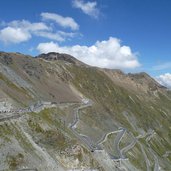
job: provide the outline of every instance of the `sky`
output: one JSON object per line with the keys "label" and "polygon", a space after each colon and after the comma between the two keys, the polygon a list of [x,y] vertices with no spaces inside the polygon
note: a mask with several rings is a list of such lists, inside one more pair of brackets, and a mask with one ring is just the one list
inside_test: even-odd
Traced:
{"label": "sky", "polygon": [[68,53],[74,56],[80,60],[90,65],[114,69],[121,69],[126,72],[139,72],[144,71],[148,73],[162,84],[171,88],[171,0],[165,0],[98,0],[31,0],[27,1],[19,0],[2,0],[0,3],[0,51],[13,52],[18,52],[35,56],[41,53],[47,53],[53,51],[63,53]]}

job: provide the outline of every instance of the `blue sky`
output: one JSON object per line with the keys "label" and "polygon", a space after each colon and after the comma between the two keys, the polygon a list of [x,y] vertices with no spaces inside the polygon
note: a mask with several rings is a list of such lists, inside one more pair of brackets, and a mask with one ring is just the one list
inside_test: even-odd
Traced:
{"label": "blue sky", "polygon": [[127,72],[136,72],[143,71],[147,72],[153,76],[158,78],[160,82],[166,85],[171,85],[171,57],[171,1],[169,0],[114,0],[45,0],[31,0],[27,1],[19,0],[7,0],[3,1],[0,1],[1,10],[0,11],[0,50],[2,51],[19,52],[27,54],[36,55],[42,52],[57,51],[71,54],[75,56],[79,59],[91,65],[112,68],[119,68]]}

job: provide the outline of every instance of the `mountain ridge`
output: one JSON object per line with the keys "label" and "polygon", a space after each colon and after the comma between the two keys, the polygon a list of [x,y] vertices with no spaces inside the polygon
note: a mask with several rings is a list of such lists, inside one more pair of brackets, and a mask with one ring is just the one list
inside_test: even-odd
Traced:
{"label": "mountain ridge", "polygon": [[36,58],[40,59],[44,59],[48,61],[53,61],[57,60],[61,61],[65,61],[69,63],[80,65],[89,66],[87,67],[92,67],[108,71],[113,71],[114,73],[118,73],[120,75],[124,75],[132,78],[140,79],[144,77],[145,79],[145,77],[149,79],[150,78],[154,84],[156,84],[158,87],[165,88],[167,87],[161,85],[154,79],[148,74],[146,72],[130,73],[125,74],[122,70],[118,69],[113,69],[101,68],[93,66],[88,65],[80,61],[71,55],[63,53],[51,52],[47,53],[43,53],[36,56],[25,55],[21,53],[17,52],[10,52],[8,53],[0,51],[0,57],[2,57],[2,53],[3,54],[5,58],[3,59],[7,58],[7,63],[10,63],[12,59],[11,58],[14,54],[14,57],[19,56],[24,56]]}

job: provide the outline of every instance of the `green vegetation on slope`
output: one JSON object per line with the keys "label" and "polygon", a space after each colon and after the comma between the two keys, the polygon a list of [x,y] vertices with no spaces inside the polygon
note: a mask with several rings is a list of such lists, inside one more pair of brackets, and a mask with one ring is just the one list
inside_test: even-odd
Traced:
{"label": "green vegetation on slope", "polygon": [[[80,114],[80,118],[82,121],[78,128],[80,132],[82,132],[91,137],[93,137],[93,132],[95,137],[100,132],[112,131],[111,125],[115,129],[118,127],[122,127],[126,128],[136,136],[140,135],[139,129],[144,130],[142,131],[147,132],[150,130],[154,130],[156,134],[161,138],[162,145],[160,150],[160,142],[156,141],[152,147],[154,151],[160,152],[157,155],[160,161],[162,160],[162,156],[164,152],[171,149],[170,143],[171,141],[169,126],[171,123],[171,109],[170,100],[168,96],[163,93],[159,92],[159,97],[155,97],[155,95],[153,99],[142,98],[138,98],[134,91],[132,92],[125,88],[121,87],[116,84],[100,70],[96,68],[90,68],[74,66],[68,67],[69,72],[73,74],[72,84],[83,94],[87,97],[93,100],[95,103],[93,107],[83,110]],[[142,160],[141,149],[136,145],[133,149],[134,152],[132,156],[128,155],[134,165],[138,168],[143,170],[145,166]],[[145,140],[140,142],[145,148],[150,160],[152,160],[152,156],[148,150],[147,145]],[[92,128],[93,131],[90,132],[88,126]],[[127,113],[127,118],[123,113]],[[110,121],[107,119],[110,118]],[[113,122],[113,124],[109,122]],[[162,112],[165,111],[165,113]]]}

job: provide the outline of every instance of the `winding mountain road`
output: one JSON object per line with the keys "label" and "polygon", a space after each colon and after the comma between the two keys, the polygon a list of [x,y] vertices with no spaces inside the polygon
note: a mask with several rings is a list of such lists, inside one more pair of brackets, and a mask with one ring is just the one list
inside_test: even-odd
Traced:
{"label": "winding mountain road", "polygon": [[122,159],[122,154],[119,146],[120,144],[120,142],[124,135],[126,131],[126,129],[124,128],[120,128],[121,131],[118,133],[114,141],[114,145],[116,150],[117,150],[117,153],[120,159]]}
{"label": "winding mountain road", "polygon": [[148,171],[152,170],[150,168],[150,163],[147,156],[145,151],[144,148],[140,142],[137,143],[139,144],[143,155],[145,160],[146,166],[146,170]]}
{"label": "winding mountain road", "polygon": [[153,156],[154,160],[154,171],[159,171],[160,169],[159,162],[157,156],[156,156],[151,148],[149,148],[150,151]]}
{"label": "winding mountain road", "polygon": [[158,158],[155,154],[149,143],[149,142],[154,135],[155,133],[153,130],[149,135],[148,137],[147,135],[146,142],[153,157],[154,161],[154,171],[159,171],[160,169]]}
{"label": "winding mountain road", "polygon": [[[143,146],[142,145],[138,140],[139,138],[143,138],[147,135],[146,142],[149,147],[149,149],[154,159],[154,171],[159,171],[160,169],[159,162],[157,157],[151,148],[148,142],[150,141],[153,135],[153,132],[150,133],[144,136],[142,136],[134,137],[132,133],[131,136],[133,137],[133,141],[125,147],[121,149],[120,148],[120,143],[124,135],[127,130],[124,128],[120,128],[117,130],[109,132],[103,135],[100,140],[96,143],[96,145],[92,142],[91,138],[76,131],[77,125],[78,124],[80,120],[79,115],[79,110],[92,106],[93,102],[92,101],[87,99],[83,99],[82,103],[80,103],[80,106],[74,109],[74,118],[73,122],[69,124],[69,128],[71,129],[73,133],[89,150],[94,151],[101,151],[100,145],[107,141],[109,135],[116,133],[118,133],[117,134],[114,140],[114,148],[115,148],[118,155],[116,159],[116,156],[109,155],[112,160],[117,160],[122,161],[120,160],[125,160],[125,158],[124,154],[133,148],[137,142],[139,144],[146,163],[146,171],[150,171],[150,164],[147,156]],[[36,111],[40,109],[40,108],[44,109],[43,104],[41,105],[35,105],[34,109],[31,110],[31,107],[23,109],[19,109],[15,111],[14,110],[10,112],[5,112],[1,111],[0,114],[0,122],[4,122],[9,120],[14,119],[20,118],[23,114]],[[54,160],[52,159],[50,155],[43,150],[32,140],[31,136],[22,130],[24,135],[37,151],[39,151],[42,156],[46,161],[50,160],[51,166],[50,166],[53,171],[57,166]],[[51,106],[50,102],[49,101],[50,106],[49,107]],[[46,103],[46,107],[48,106]]]}
{"label": "winding mountain road", "polygon": [[137,143],[137,139],[131,134],[132,138],[133,136],[133,141],[128,145],[122,149],[121,150],[121,157],[124,158],[124,154],[126,154],[126,152],[127,152],[133,148],[136,144]]}
{"label": "winding mountain road", "polygon": [[74,110],[74,118],[73,122],[69,125],[69,127],[76,136],[83,142],[84,142],[84,143],[91,151],[94,150],[93,144],[91,139],[87,136],[82,134],[80,134],[75,130],[77,127],[77,125],[80,119],[79,118],[79,110],[92,106],[92,104],[93,104],[91,100],[83,100],[83,103],[80,105],[82,106],[80,106],[75,109]]}
{"label": "winding mountain road", "polygon": [[74,121],[70,124],[70,128],[73,132],[80,140],[86,144],[86,145],[91,151],[95,151],[96,149],[96,151],[101,150],[98,146],[103,143],[107,140],[107,138],[110,134],[117,133],[117,136],[116,136],[114,144],[120,159],[122,159],[121,156],[121,152],[119,146],[120,142],[126,131],[126,129],[125,128],[121,128],[115,131],[110,132],[102,136],[102,138],[95,144],[97,144],[96,147],[93,145],[92,139],[91,141],[90,137],[86,136],[87,135],[80,134],[75,130],[77,127],[77,125],[80,119],[79,118],[79,110],[92,106],[92,102],[91,100],[87,100],[85,104],[83,99],[83,102],[80,107],[79,107],[75,109],[74,110]]}
{"label": "winding mountain road", "polygon": [[98,145],[102,144],[106,141],[107,141],[108,136],[112,134],[120,132],[122,130],[118,130],[114,131],[107,133],[103,136],[102,137],[97,143]]}

